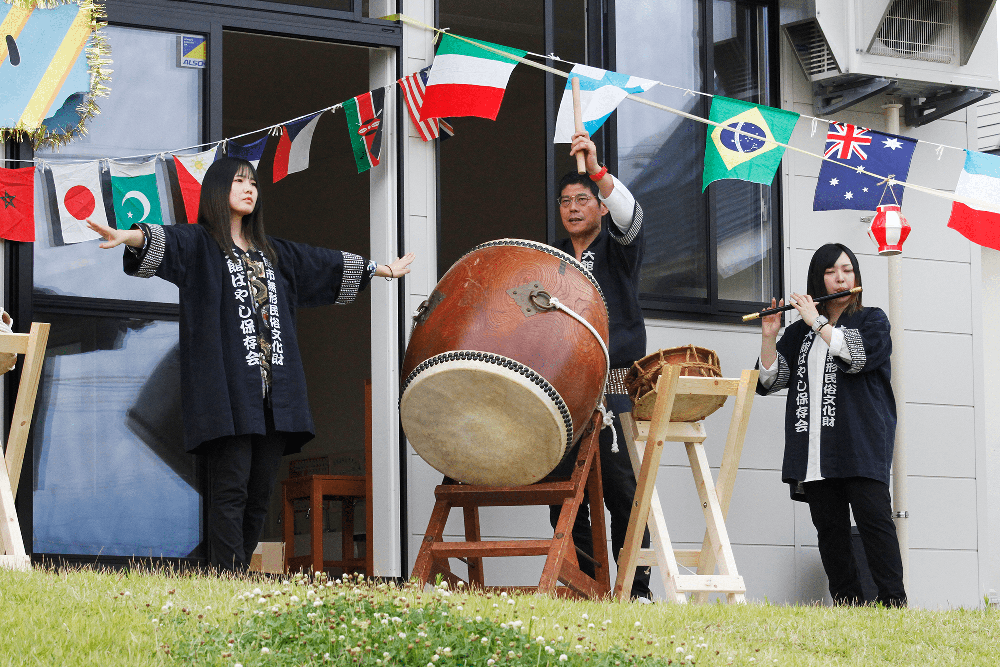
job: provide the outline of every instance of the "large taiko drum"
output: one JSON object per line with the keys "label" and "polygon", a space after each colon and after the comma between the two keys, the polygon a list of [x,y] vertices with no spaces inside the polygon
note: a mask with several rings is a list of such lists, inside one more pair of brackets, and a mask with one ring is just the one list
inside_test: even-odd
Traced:
{"label": "large taiko drum", "polygon": [[[506,486],[532,484],[551,472],[582,434],[602,396],[607,370],[608,317],[603,295],[592,275],[573,257],[545,244],[504,238],[477,246],[452,266],[414,316],[414,325],[402,367],[400,414],[406,436],[418,454],[434,468],[453,479],[467,483]],[[551,296],[589,323],[591,329],[563,310],[551,309]]]}

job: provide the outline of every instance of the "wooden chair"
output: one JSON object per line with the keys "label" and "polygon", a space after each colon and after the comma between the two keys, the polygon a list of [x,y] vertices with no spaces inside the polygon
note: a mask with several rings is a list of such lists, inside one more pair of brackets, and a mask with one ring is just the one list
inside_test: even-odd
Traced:
{"label": "wooden chair", "polygon": [[[587,432],[582,438],[572,475],[569,480],[546,478],[532,485],[509,487],[496,487],[457,483],[447,478],[435,490],[435,504],[411,576],[423,585],[439,574],[452,586],[461,581],[477,588],[498,591],[531,591],[552,595],[600,598],[610,594],[610,580],[603,503],[598,440],[601,415],[596,411]],[[481,540],[479,519],[479,507],[515,507],[533,505],[562,505],[553,538],[541,540]],[[545,555],[546,559],[538,586],[485,586],[482,558],[536,556]],[[592,509],[591,516],[596,578],[581,572],[572,535],[573,525],[586,490]],[[459,507],[464,511],[465,541],[444,541],[443,534],[450,510]],[[468,582],[451,572],[449,561],[452,557],[461,560],[468,565]]]}
{"label": "wooden chair", "polygon": [[[326,475],[316,474],[289,478],[282,482],[285,555],[284,567],[286,571],[309,570],[319,572],[329,568],[339,568],[345,571],[362,572],[369,577],[374,575],[374,563],[372,487],[372,413],[371,380],[365,380],[365,476]],[[323,506],[326,499],[341,501],[342,552],[340,560],[326,560],[323,551]],[[310,553],[296,556],[294,544],[294,513],[293,502],[300,499],[309,499],[308,513],[311,531]],[[355,506],[358,499],[365,500],[366,520],[366,535],[365,554],[363,558],[354,558],[354,544]]]}
{"label": "wooden chair", "polygon": [[[614,596],[621,600],[630,592],[636,566],[658,565],[668,602],[687,603],[686,594],[693,594],[696,601],[704,601],[710,593],[724,593],[730,603],[745,603],[745,584],[737,569],[725,522],[738,469],[758,375],[756,370],[744,370],[739,379],[681,377],[679,366],[667,366],[658,380],[656,400],[651,421],[635,421],[630,414],[621,416],[627,446],[637,478],[637,489],[624,545],[619,556],[618,573],[614,589]],[[665,442],[684,442],[707,525],[701,550],[673,550],[655,483]],[[692,394],[736,396],[717,486],[714,481],[702,444],[707,437],[702,423],[670,422],[674,399],[677,394]],[[648,524],[652,549],[640,549],[643,530]],[[697,567],[697,574],[681,575],[678,566]]]}
{"label": "wooden chair", "polygon": [[3,466],[0,464],[0,567],[28,570],[31,558],[26,553],[14,504],[16,496],[43,363],[50,324],[33,322],[29,334],[0,334],[0,351],[25,355]]}

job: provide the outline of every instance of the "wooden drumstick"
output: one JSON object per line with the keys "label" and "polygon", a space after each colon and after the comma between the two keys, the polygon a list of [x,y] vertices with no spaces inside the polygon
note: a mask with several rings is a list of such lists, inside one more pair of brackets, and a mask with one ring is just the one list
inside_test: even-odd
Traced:
{"label": "wooden drumstick", "polygon": [[[582,119],[582,114],[580,96],[580,87],[579,78],[574,75],[571,79],[575,128],[576,132],[584,132],[584,127]],[[582,151],[576,153],[577,169],[579,174],[587,174],[585,157]]]}

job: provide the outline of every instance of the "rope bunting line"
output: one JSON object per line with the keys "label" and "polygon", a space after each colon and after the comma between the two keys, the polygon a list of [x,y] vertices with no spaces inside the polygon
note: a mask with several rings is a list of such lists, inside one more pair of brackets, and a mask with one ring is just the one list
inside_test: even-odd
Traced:
{"label": "rope bunting line", "polygon": [[[942,199],[961,202],[978,209],[1000,212],[1000,205],[964,196],[960,197],[951,192],[894,179],[891,175],[885,176],[865,170],[863,166],[855,168],[833,159],[784,143],[773,141],[765,141],[764,146],[776,146],[845,168],[869,175],[890,185],[899,185]],[[403,14],[395,14],[383,18],[434,32],[436,39],[447,32],[452,37],[516,62],[568,79],[571,73],[506,52],[453,33],[446,29],[439,29]],[[223,139],[172,150],[113,158],[119,160],[135,160],[199,149],[221,146],[224,152],[228,142],[264,132],[278,136],[282,125],[294,122],[330,111],[334,113],[344,107],[342,102],[283,122]],[[627,98],[644,105],[659,109],[689,120],[713,127],[720,127],[724,124],[628,93]],[[35,157],[30,160],[0,159],[0,164],[20,162],[72,164],[91,162],[94,158],[54,160]],[[711,94],[657,81],[653,84],[683,91],[685,97],[697,95],[714,98]],[[815,135],[818,122],[830,123],[834,121],[799,114],[801,118],[812,120],[811,136]],[[945,148],[961,151],[967,150],[941,144],[930,144],[937,146],[936,153],[939,161]],[[754,139],[761,138],[744,130],[728,127],[727,131]],[[526,55],[542,59],[564,61],[553,54],[545,55],[528,52]],[[381,87],[388,92],[397,82]]]}

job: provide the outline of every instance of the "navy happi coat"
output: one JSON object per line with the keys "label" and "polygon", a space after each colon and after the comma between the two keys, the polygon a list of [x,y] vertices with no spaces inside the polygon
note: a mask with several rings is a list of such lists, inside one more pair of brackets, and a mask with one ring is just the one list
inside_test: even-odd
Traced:
{"label": "navy happi coat", "polygon": [[796,486],[806,478],[809,447],[809,408],[815,400],[822,406],[820,430],[820,474],[825,479],[861,476],[888,484],[893,453],[896,422],[896,404],[890,384],[890,360],[891,350],[890,325],[886,314],[880,308],[863,308],[851,315],[838,318],[837,327],[843,331],[852,359],[850,364],[828,353],[825,362],[821,396],[811,396],[807,364],[808,355],[816,335],[801,319],[788,326],[777,344],[778,375],[769,389],[758,383],[757,394],[768,395],[787,388],[784,458],[782,468],[782,480],[791,485],[793,498],[797,499]]}
{"label": "navy happi coat", "polygon": [[[212,439],[231,435],[265,434],[261,373],[256,348],[247,339],[251,309],[240,284],[241,264],[230,260],[204,228],[198,225],[141,225],[148,241],[141,252],[124,251],[124,269],[127,274],[143,277],[157,276],[179,286],[180,322],[180,357],[185,449],[191,453]],[[296,308],[350,303],[368,283],[372,274],[367,261],[357,255],[268,237],[277,254],[277,265],[266,269],[272,337],[271,396],[275,430],[290,433],[284,454],[297,453],[314,435],[314,427],[308,403],[305,377],[297,343]]]}

